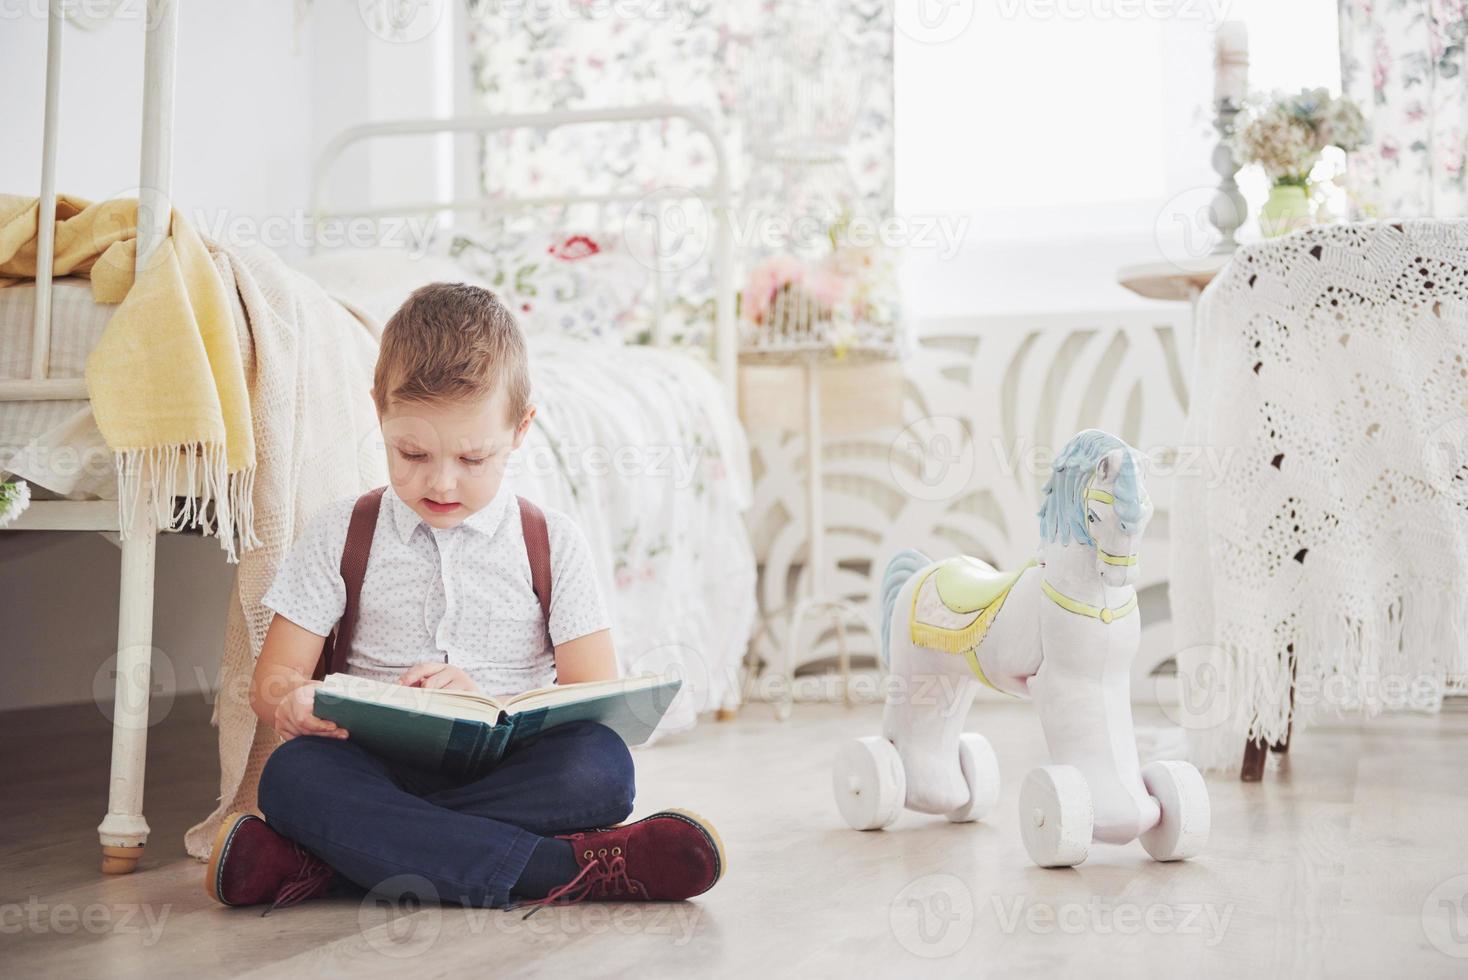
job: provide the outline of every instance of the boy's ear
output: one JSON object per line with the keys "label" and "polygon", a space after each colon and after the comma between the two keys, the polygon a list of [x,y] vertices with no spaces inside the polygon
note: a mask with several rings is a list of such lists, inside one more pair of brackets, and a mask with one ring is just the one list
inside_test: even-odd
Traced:
{"label": "boy's ear", "polygon": [[514,439],[512,449],[518,449],[522,443],[535,416],[537,411],[535,405],[529,405],[516,430]]}

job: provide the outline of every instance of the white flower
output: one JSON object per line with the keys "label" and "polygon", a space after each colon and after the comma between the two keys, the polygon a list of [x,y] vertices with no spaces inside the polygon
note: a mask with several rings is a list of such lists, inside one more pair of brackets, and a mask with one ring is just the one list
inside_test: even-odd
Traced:
{"label": "white flower", "polygon": [[1359,148],[1369,138],[1369,128],[1358,105],[1348,97],[1333,98],[1326,89],[1319,88],[1290,95],[1276,93],[1267,101],[1255,102],[1235,127],[1232,138],[1235,153],[1242,163],[1259,163],[1273,182],[1305,183],[1321,152],[1326,146],[1336,146],[1348,152]]}
{"label": "white flower", "polygon": [[1347,152],[1356,150],[1369,139],[1369,127],[1358,105],[1351,99],[1343,97],[1333,101],[1328,108],[1318,128],[1322,145],[1334,145]]}
{"label": "white flower", "polygon": [[23,481],[0,483],[0,526],[4,526],[15,520],[28,506],[30,499],[30,492],[29,485]]}
{"label": "white flower", "polygon": [[1236,154],[1243,164],[1256,163],[1261,165],[1272,182],[1290,181],[1303,183],[1318,159],[1319,153],[1311,127],[1288,108],[1277,102],[1260,109],[1255,109],[1243,124],[1235,129],[1232,141]]}

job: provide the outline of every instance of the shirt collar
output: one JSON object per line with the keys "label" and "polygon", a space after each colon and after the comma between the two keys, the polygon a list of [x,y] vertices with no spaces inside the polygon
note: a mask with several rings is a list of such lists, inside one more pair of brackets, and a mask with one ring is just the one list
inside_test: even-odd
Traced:
{"label": "shirt collar", "polygon": [[[503,521],[510,501],[515,496],[508,478],[504,478],[494,498],[486,505],[463,520],[460,525],[469,527],[489,537],[493,536]],[[385,493],[391,502],[390,507],[395,528],[402,542],[406,543],[423,520],[409,505],[398,496],[394,488],[390,484]]]}

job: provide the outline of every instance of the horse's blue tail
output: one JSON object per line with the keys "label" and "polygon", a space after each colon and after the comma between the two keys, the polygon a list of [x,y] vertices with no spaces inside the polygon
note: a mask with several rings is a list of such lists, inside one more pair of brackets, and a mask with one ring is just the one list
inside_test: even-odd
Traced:
{"label": "horse's blue tail", "polygon": [[893,556],[886,566],[881,587],[881,656],[884,667],[890,668],[890,630],[893,611],[898,594],[903,586],[916,572],[930,563],[930,559],[915,549],[903,549]]}

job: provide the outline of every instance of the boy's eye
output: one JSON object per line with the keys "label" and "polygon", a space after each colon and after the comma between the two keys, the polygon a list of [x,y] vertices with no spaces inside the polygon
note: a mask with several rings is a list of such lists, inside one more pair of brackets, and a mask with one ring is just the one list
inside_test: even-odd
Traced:
{"label": "boy's eye", "polygon": [[412,452],[400,450],[400,453],[403,458],[410,461],[419,461],[426,458],[426,454],[421,452]]}
{"label": "boy's eye", "polygon": [[461,460],[468,465],[479,465],[483,463],[487,457],[461,457]]}

